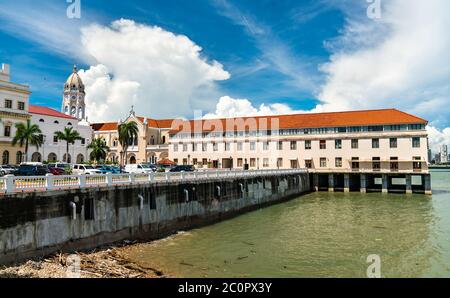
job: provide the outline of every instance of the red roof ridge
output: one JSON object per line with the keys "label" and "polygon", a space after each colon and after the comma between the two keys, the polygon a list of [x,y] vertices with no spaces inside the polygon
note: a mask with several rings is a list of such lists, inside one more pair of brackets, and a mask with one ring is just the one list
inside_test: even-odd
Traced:
{"label": "red roof ridge", "polygon": [[67,115],[56,110],[55,109],[43,106],[34,105],[30,104],[29,107],[29,113],[34,114],[44,115],[53,117],[70,119],[75,120],[77,120],[78,119],[72,116],[68,115]]}

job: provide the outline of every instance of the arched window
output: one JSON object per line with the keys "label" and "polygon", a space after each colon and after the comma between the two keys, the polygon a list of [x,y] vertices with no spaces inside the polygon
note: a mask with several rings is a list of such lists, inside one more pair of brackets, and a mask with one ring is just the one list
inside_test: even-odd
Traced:
{"label": "arched window", "polygon": [[67,125],[69,126],[72,126],[72,123],[70,122],[69,121]]}
{"label": "arched window", "polygon": [[45,122],[44,119],[40,119],[39,122],[43,122],[41,123]]}
{"label": "arched window", "polygon": [[55,124],[59,124],[59,121],[55,120],[54,123]]}
{"label": "arched window", "polygon": [[20,151],[19,150],[16,154],[16,164],[18,164],[22,163],[23,155],[24,154]]}
{"label": "arched window", "polygon": [[38,152],[34,152],[36,153],[33,153],[31,158],[32,160],[32,162],[41,162],[42,160],[41,154]]}
{"label": "arched window", "polygon": [[69,107],[67,106],[65,106],[64,111],[66,113],[68,113],[69,109]]}
{"label": "arched window", "polygon": [[166,138],[164,135],[162,138],[162,143],[165,144],[166,142]]}
{"label": "arched window", "polygon": [[4,165],[9,164],[9,151],[5,150],[2,155],[2,164]]}
{"label": "arched window", "polygon": [[80,164],[84,162],[84,158],[83,154],[78,154],[77,159],[77,163]]}
{"label": "arched window", "polygon": [[71,111],[71,115],[75,115],[76,113],[76,107],[74,106],[72,106]]}
{"label": "arched window", "polygon": [[48,161],[51,162],[56,162],[57,160],[57,155],[54,153],[50,153],[48,156]]}
{"label": "arched window", "polygon": [[65,155],[64,153],[63,160],[63,161],[67,163],[71,163],[71,155],[66,153]]}

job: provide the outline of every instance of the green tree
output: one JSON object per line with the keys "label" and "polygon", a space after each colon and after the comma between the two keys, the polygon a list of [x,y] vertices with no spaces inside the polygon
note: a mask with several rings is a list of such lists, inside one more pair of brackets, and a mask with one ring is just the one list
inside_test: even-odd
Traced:
{"label": "green tree", "polygon": [[123,166],[123,161],[125,156],[127,156],[127,152],[129,145],[133,143],[134,139],[137,138],[138,134],[138,127],[136,122],[132,121],[131,122],[125,123],[120,124],[118,127],[119,143],[120,143],[123,150],[122,154],[121,155],[121,163]]}
{"label": "green tree", "polygon": [[43,145],[42,132],[37,124],[31,124],[31,120],[28,118],[26,123],[16,123],[15,125],[16,129],[16,133],[12,141],[12,145],[15,146],[18,142],[21,147],[25,146],[25,161],[28,161],[28,151],[29,145],[36,146],[37,150],[39,150],[39,147]]}
{"label": "green tree", "polygon": [[106,141],[102,138],[96,138],[92,140],[92,142],[88,145],[88,149],[92,149],[92,150],[90,154],[90,159],[95,161],[98,162],[101,160],[105,160],[106,159],[107,151],[108,153],[111,149],[107,146]]}
{"label": "green tree", "polygon": [[61,140],[66,141],[66,158],[65,162],[69,162],[69,146],[70,144],[74,144],[76,140],[83,140],[83,139],[77,130],[73,130],[73,127],[66,127],[65,126],[64,131],[56,131],[54,135],[56,136],[58,140]]}

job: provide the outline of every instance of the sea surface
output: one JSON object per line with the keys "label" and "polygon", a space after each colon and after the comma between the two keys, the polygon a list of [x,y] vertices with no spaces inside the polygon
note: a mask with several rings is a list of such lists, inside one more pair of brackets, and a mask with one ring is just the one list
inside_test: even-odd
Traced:
{"label": "sea surface", "polygon": [[450,170],[434,170],[432,174],[433,196],[371,193],[367,194],[353,193],[332,193],[322,192],[305,195],[291,201],[242,215],[220,223],[186,232],[182,232],[168,238],[131,249],[129,256],[135,262],[160,269],[167,274],[180,277],[367,277],[368,255],[378,255],[381,260],[381,277],[450,277]]}

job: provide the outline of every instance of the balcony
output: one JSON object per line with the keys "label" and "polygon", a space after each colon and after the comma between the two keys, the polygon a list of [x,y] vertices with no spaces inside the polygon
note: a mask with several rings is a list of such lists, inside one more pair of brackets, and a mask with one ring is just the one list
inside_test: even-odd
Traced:
{"label": "balcony", "polygon": [[146,150],[168,150],[169,145],[167,144],[157,144],[153,145],[147,145]]}

